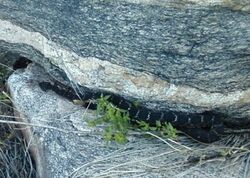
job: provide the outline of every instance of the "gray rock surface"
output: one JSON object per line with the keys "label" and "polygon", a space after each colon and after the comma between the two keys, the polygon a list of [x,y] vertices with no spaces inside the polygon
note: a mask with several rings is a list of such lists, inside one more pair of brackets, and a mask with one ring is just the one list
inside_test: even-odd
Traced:
{"label": "gray rock surface", "polygon": [[[40,81],[49,81],[48,77],[42,68],[37,66],[32,66],[26,71],[20,70],[15,72],[8,80],[8,84],[16,107],[22,117],[20,121],[25,122],[32,125],[30,126],[26,134],[26,138],[29,131],[29,147],[35,147],[34,156],[38,165],[40,166],[40,173],[41,177],[68,177],[71,172],[73,172],[73,168],[75,168],[81,164],[91,160],[97,156],[106,154],[112,151],[112,149],[105,148],[100,136],[93,135],[88,137],[85,135],[91,135],[91,129],[87,127],[87,124],[83,117],[84,109],[85,108],[74,105],[70,102],[59,96],[55,95],[51,92],[45,93],[39,88],[38,83]],[[86,118],[93,118],[94,114],[90,112],[85,113]]]}
{"label": "gray rock surface", "polygon": [[62,46],[71,50],[81,57],[93,57],[137,70],[150,72],[172,83],[190,86],[213,92],[218,91],[234,91],[238,89],[248,89],[250,78],[245,78],[249,69],[249,23],[250,25],[249,14],[238,12],[233,12],[225,8],[218,8],[206,6],[182,6],[175,8],[170,6],[146,6],[143,2],[140,4],[127,3],[126,1],[86,1],[82,2],[78,1],[71,2],[61,1],[43,1],[43,3],[38,2],[20,1],[6,1],[2,3],[1,10],[1,19],[6,20],[18,25],[29,31],[38,32],[43,36]]}
{"label": "gray rock surface", "polygon": [[212,0],[208,1],[202,0],[153,1],[149,0],[133,0],[71,1],[60,0],[30,1],[26,0],[20,1],[6,0],[0,2],[0,42],[1,50],[14,52],[24,56],[44,66],[50,74],[64,79],[68,78],[73,83],[88,87],[94,90],[104,90],[120,94],[132,100],[138,100],[150,107],[156,109],[167,109],[180,110],[188,112],[201,112],[207,110],[216,110],[229,116],[228,120],[234,119],[240,122],[243,117],[249,121],[250,115],[250,15],[248,0]]}
{"label": "gray rock surface", "polygon": [[[48,80],[52,77],[66,84],[79,87],[87,87],[93,90],[103,90],[120,94],[131,100],[137,100],[153,109],[169,109],[190,112],[200,112],[208,110],[216,110],[229,116],[223,119],[234,123],[250,121],[250,4],[248,0],[95,0],[75,1],[57,0],[52,1],[6,0],[0,0],[0,61],[10,65],[20,56],[26,57],[42,66],[45,70],[34,64],[30,65],[27,69],[18,70],[8,79],[8,85],[13,99],[13,103],[21,116],[17,120],[26,123],[22,130],[37,164],[38,177],[103,177],[107,176],[136,177],[225,177],[248,177],[245,162],[241,160],[232,165],[221,158],[216,161],[202,161],[197,164],[187,164],[187,157],[193,154],[194,150],[171,142],[175,149],[159,141],[145,138],[139,135],[130,137],[130,141],[127,145],[119,146],[113,143],[107,146],[100,135],[102,128],[92,129],[87,127],[86,119],[90,119],[95,116],[92,112],[76,105],[52,92],[43,92],[38,86],[38,82]],[[202,146],[195,151],[202,157],[204,150],[218,150],[216,146],[212,145],[208,147]],[[193,143],[186,138],[181,138],[181,143]],[[224,165],[228,169],[221,169]]]}
{"label": "gray rock surface", "polygon": [[[222,147],[214,145],[195,147],[186,144],[191,142],[185,138],[180,138],[181,143],[186,145],[178,145],[166,139],[167,144],[155,138],[147,138],[140,135],[130,137],[130,142],[125,145],[118,145],[111,143],[107,145],[100,135],[102,128],[90,129],[87,125],[86,120],[96,117],[91,110],[86,111],[83,107],[73,104],[69,101],[51,91],[45,92],[39,88],[38,83],[42,81],[49,81],[50,78],[41,67],[31,64],[26,70],[20,69],[14,72],[8,80],[8,84],[13,102],[20,115],[19,121],[24,123],[22,129],[34,158],[37,166],[38,173],[38,177],[47,178],[84,177],[148,177],[152,178],[169,177],[227,177],[231,178],[240,177],[244,174],[245,168],[244,160],[238,159],[233,165],[231,161],[216,158],[211,161],[202,161],[197,164],[187,162],[188,157],[196,152],[202,157],[205,151],[214,151]],[[222,165],[228,169],[221,169]],[[168,144],[172,144],[171,148]]]}

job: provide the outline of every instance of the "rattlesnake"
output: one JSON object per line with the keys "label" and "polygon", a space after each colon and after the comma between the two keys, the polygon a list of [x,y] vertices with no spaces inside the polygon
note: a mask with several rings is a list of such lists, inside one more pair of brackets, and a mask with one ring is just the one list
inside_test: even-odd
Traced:
{"label": "rattlesnake", "polygon": [[[224,131],[224,127],[223,123],[220,119],[220,114],[215,113],[211,111],[207,111],[202,113],[189,113],[173,111],[157,111],[151,110],[143,106],[136,106],[131,102],[122,97],[115,94],[109,94],[110,96],[107,100],[112,103],[117,107],[128,111],[129,115],[132,120],[145,121],[151,125],[155,124],[157,120],[170,123],[176,128],[182,131],[196,140],[202,142],[206,143],[210,143],[219,140],[221,135]],[[51,82],[40,82],[39,85],[43,91],[52,90],[58,94],[70,100],[79,99],[79,97],[83,100],[92,99],[96,99],[108,93],[101,93],[87,92],[83,95],[80,94],[76,95],[73,89],[57,81]],[[95,107],[92,103],[93,108]]]}

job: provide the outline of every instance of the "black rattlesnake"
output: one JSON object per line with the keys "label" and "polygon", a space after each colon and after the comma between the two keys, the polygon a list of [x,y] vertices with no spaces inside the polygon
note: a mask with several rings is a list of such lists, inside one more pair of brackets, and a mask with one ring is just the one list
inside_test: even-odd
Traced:
{"label": "black rattlesnake", "polygon": [[[224,127],[223,123],[220,119],[220,114],[213,113],[212,111],[208,111],[201,113],[189,113],[173,111],[154,111],[142,106],[135,106],[130,102],[125,99],[124,98],[114,94],[111,94],[108,100],[113,103],[117,107],[128,111],[131,118],[135,120],[142,120],[149,123],[149,124],[154,125],[157,119],[163,122],[168,122],[178,129],[184,132],[196,140],[202,142],[206,143],[210,143],[216,141],[220,139],[220,135],[224,132]],[[77,99],[79,98],[79,95],[77,96],[72,88],[66,86],[59,82],[56,81],[52,83],[50,82],[43,82],[39,83],[40,88],[45,91],[52,90],[58,94],[70,100]],[[82,100],[92,99],[96,99],[100,97],[102,93],[88,93],[88,92],[80,96]]]}

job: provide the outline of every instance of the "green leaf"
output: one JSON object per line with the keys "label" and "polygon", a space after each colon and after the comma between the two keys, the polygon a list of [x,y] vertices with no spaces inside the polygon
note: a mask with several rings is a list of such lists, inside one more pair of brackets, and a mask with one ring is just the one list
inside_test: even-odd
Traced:
{"label": "green leaf", "polygon": [[149,124],[144,121],[137,121],[138,125],[139,123],[139,128],[144,131],[149,131],[150,129],[150,128]]}
{"label": "green leaf", "polygon": [[177,130],[173,127],[171,123],[165,123],[165,124],[162,129],[162,133],[168,137],[169,138],[173,139],[177,139]]}
{"label": "green leaf", "polygon": [[92,121],[88,121],[87,123],[89,127],[96,127],[97,124],[96,123],[94,120],[90,120]]}
{"label": "green leaf", "polygon": [[156,127],[160,129],[162,126],[160,121],[158,119],[156,122]]}
{"label": "green leaf", "polygon": [[133,104],[135,107],[139,107],[140,106],[140,102],[138,101],[134,101]]}
{"label": "green leaf", "polygon": [[121,133],[120,134],[119,132],[115,134],[114,138],[117,143],[123,144],[127,142],[127,139],[125,135]]}
{"label": "green leaf", "polygon": [[149,127],[150,132],[151,131],[155,131],[159,129],[156,127]]}
{"label": "green leaf", "polygon": [[113,139],[113,134],[108,132],[105,132],[104,137],[105,140],[108,141],[112,141]]}

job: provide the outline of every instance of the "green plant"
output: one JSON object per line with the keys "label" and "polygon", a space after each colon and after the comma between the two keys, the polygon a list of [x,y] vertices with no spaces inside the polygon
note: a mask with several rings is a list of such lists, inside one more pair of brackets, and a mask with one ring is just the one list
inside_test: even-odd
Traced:
{"label": "green plant", "polygon": [[6,92],[2,91],[0,94],[0,101],[6,101],[6,102],[10,101],[10,97]]}
{"label": "green plant", "polygon": [[167,123],[167,121],[162,127],[162,132],[161,130],[162,135],[165,135],[169,138],[174,140],[177,139],[178,135],[177,137],[177,129],[174,128],[171,123]]}
{"label": "green plant", "polygon": [[[108,101],[108,100],[110,96],[101,96],[97,101],[97,108],[96,112],[98,116],[97,119],[92,120],[87,123],[91,127],[97,126],[98,125],[105,124],[104,137],[105,141],[115,141],[118,143],[125,143],[128,141],[127,138],[127,134],[129,129],[132,129],[132,126],[130,124],[130,120],[128,111],[118,108]],[[173,139],[177,139],[177,131],[170,123],[166,123],[162,124],[160,121],[156,121],[156,122],[155,126],[150,126],[148,122],[147,124],[145,121],[136,121],[138,125],[138,128],[142,131],[157,131],[161,136],[165,136],[168,138]],[[135,104],[135,107],[139,105]]]}
{"label": "green plant", "polygon": [[129,121],[130,121],[129,114],[127,111],[120,109],[116,107],[108,101],[109,96],[102,96],[101,98],[97,99],[97,115],[101,115],[102,116],[94,120],[92,120],[88,122],[89,126],[94,126],[106,123],[106,127],[104,133],[104,139],[108,141],[112,141],[113,140],[119,143],[125,143],[127,142],[127,138],[126,136],[130,126]]}
{"label": "green plant", "polygon": [[147,123],[144,121],[137,121],[139,129],[141,129],[143,131],[156,131],[160,132],[161,137],[162,136],[166,136],[166,137],[174,140],[177,139],[177,131],[171,124],[166,122],[163,125],[160,121],[156,121],[156,122],[155,126],[151,126]]}
{"label": "green plant", "polygon": [[0,95],[0,101],[5,100],[6,99],[5,94],[4,96],[1,92]]}

